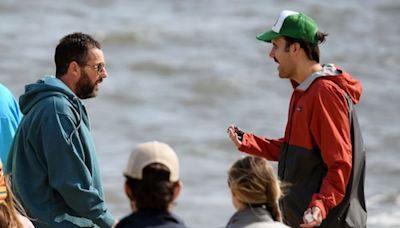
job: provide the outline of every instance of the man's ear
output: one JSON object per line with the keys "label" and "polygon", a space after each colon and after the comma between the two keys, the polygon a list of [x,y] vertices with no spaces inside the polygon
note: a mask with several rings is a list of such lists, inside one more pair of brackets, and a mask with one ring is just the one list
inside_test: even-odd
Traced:
{"label": "man's ear", "polygon": [[174,190],[173,199],[174,202],[178,197],[180,194],[183,187],[183,183],[180,181],[179,180]]}
{"label": "man's ear", "polygon": [[72,63],[71,61],[68,67],[68,71],[67,69],[68,74],[76,76],[79,76],[81,71],[81,67],[76,61],[72,61]]}
{"label": "man's ear", "polygon": [[74,93],[78,92],[76,90],[76,85],[79,80],[81,76],[81,68],[77,62],[75,61],[73,61],[69,63],[67,71],[64,75],[60,76],[60,80],[62,80]]}
{"label": "man's ear", "polygon": [[290,46],[290,47],[293,52],[296,53],[300,50],[301,46],[300,48],[300,43],[296,42],[294,43]]}

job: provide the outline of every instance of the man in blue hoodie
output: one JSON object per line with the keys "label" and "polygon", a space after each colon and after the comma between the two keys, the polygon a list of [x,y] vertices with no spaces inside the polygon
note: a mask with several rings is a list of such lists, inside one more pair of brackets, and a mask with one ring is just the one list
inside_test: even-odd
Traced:
{"label": "man in blue hoodie", "polygon": [[20,106],[24,116],[14,138],[6,168],[6,172],[11,174],[12,187],[17,197],[21,202],[29,215],[33,220],[35,227],[112,227],[114,220],[108,211],[104,201],[104,197],[97,158],[93,140],[91,136],[88,116],[85,108],[80,99],[95,97],[98,93],[100,84],[107,76],[104,57],[99,43],[90,36],[82,33],[73,33],[62,38],[55,50],[56,75],[46,77],[25,87],[25,93],[20,98]]}

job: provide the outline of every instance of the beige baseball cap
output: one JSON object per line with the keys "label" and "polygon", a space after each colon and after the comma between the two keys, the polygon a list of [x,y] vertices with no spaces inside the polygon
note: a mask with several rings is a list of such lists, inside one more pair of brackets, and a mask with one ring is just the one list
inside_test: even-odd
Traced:
{"label": "beige baseball cap", "polygon": [[126,176],[137,179],[142,179],[142,172],[145,167],[153,163],[159,163],[166,166],[170,172],[170,176],[169,180],[172,182],[179,181],[179,161],[177,156],[173,149],[168,145],[164,143],[156,141],[152,141],[150,142],[142,143],[137,146],[131,154],[128,163],[126,170],[124,173]]}

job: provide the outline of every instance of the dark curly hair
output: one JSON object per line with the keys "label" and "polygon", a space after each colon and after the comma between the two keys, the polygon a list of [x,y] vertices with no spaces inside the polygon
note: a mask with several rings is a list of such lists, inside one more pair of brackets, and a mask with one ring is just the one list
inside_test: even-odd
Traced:
{"label": "dark curly hair", "polygon": [[96,48],[101,49],[99,42],[94,39],[89,35],[79,32],[78,32],[67,35],[61,39],[55,50],[54,60],[56,67],[56,77],[60,77],[66,73],[69,65],[72,61],[76,61],[81,67],[86,64],[88,52],[91,48]]}

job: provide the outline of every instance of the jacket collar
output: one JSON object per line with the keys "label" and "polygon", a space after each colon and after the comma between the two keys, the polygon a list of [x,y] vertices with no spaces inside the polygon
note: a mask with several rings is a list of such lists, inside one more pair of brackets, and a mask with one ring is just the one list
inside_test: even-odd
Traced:
{"label": "jacket collar", "polygon": [[302,83],[297,86],[296,90],[299,90],[304,91],[308,89],[314,80],[320,77],[327,76],[336,76],[341,74],[342,72],[333,65],[335,64],[323,64],[322,67],[320,71],[315,72],[306,78]]}

